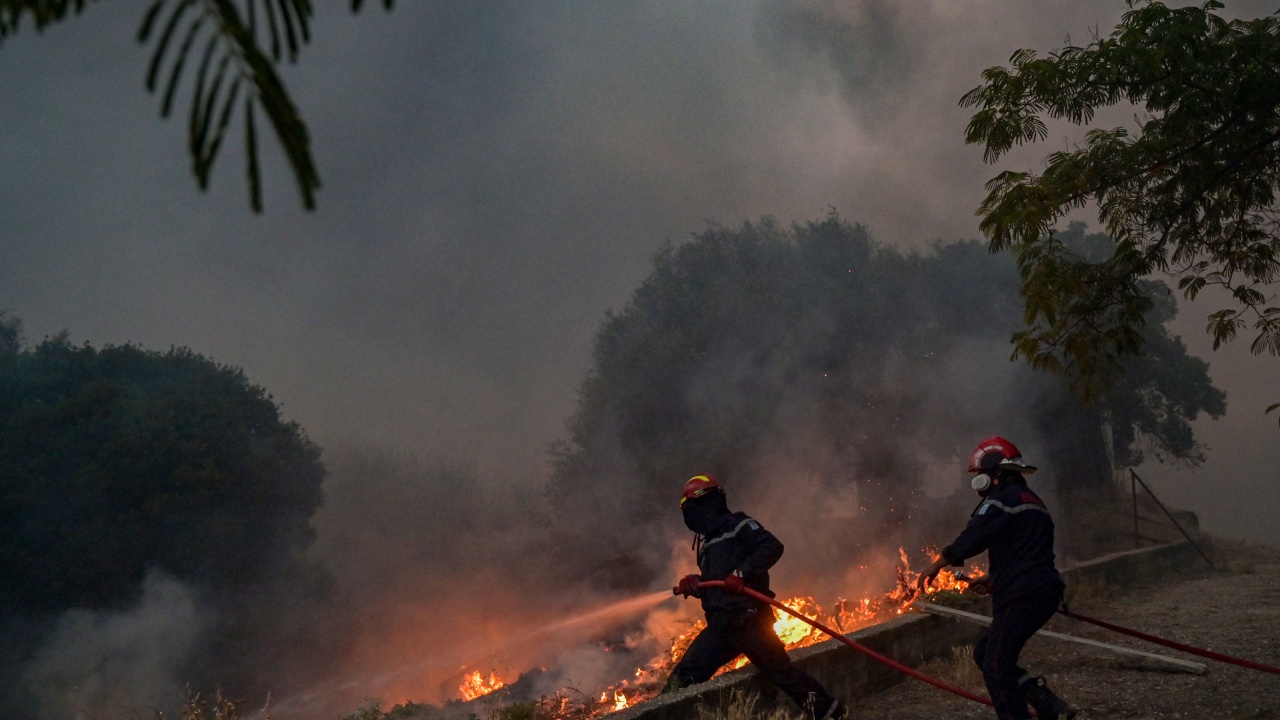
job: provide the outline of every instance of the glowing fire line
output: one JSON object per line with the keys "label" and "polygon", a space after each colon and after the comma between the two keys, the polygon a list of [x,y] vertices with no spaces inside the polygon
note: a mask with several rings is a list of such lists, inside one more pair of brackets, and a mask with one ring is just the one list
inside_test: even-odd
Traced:
{"label": "glowing fire line", "polygon": [[[606,688],[594,704],[581,705],[560,694],[542,700],[546,714],[559,720],[589,720],[627,708],[657,695],[670,673],[699,632],[706,627],[705,621],[697,620],[689,629],[672,639],[668,652],[635,671],[634,677]],[[798,596],[782,601],[785,606],[809,618],[823,623],[845,634],[905,612],[915,598],[918,573],[911,571],[906,552],[900,549],[902,563],[897,572],[897,587],[879,597],[864,597],[856,601],[838,597],[829,614],[811,597]],[[829,639],[826,635],[791,615],[775,609],[774,629],[788,650],[807,647]],[[486,677],[480,670],[465,674],[459,690],[464,700],[474,700],[506,685],[493,671]],[[957,578],[955,572],[943,568],[925,593],[963,591],[969,584]],[[965,570],[970,577],[982,577],[985,572],[976,566]],[[722,672],[742,667],[749,661],[739,657],[731,667],[722,668]]]}

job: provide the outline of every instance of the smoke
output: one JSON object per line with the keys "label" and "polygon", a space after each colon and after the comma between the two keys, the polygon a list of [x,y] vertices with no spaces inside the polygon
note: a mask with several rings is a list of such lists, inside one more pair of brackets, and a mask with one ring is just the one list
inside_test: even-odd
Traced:
{"label": "smoke", "polygon": [[189,668],[201,649],[201,639],[214,622],[213,614],[201,605],[193,590],[160,572],[151,572],[142,584],[141,596],[135,606],[117,611],[72,610],[58,618],[47,638],[34,654],[22,677],[21,687],[35,699],[34,715],[45,720],[83,720],[96,717],[145,716],[160,711],[171,711],[184,701],[184,668]]}
{"label": "smoke", "polygon": [[587,578],[597,568],[558,559],[548,550],[557,540],[551,509],[532,481],[509,482],[479,473],[474,465],[439,456],[343,447],[331,454],[325,506],[314,519],[317,537],[312,556],[331,570],[339,587],[340,603],[324,632],[345,638],[340,652],[315,668],[313,676],[327,679],[281,700],[275,709],[289,717],[321,709],[352,708],[368,695],[390,704],[408,700],[434,702],[456,699],[464,671],[496,672],[510,682],[523,671],[554,664],[556,672],[540,676],[534,687],[550,693],[571,681],[585,687],[631,661],[634,648],[601,646],[601,642],[619,643],[619,631],[670,594],[629,601],[621,593],[594,590]]}
{"label": "smoke", "polygon": [[[1023,366],[1009,363],[1007,346],[998,338],[965,336],[945,343],[940,334],[938,352],[931,357],[909,358],[884,348],[891,355],[878,365],[866,365],[862,383],[879,402],[862,412],[841,416],[838,424],[818,410],[822,399],[795,394],[793,387],[781,385],[776,389],[791,400],[780,413],[782,432],[761,446],[747,476],[730,480],[730,505],[759,519],[786,543],[787,553],[773,572],[778,591],[824,598],[877,596],[891,586],[901,547],[918,563],[926,547],[942,547],[960,530],[975,501],[964,466],[973,442],[993,434],[1012,436],[1029,459],[1043,457],[1027,394],[1030,374]],[[1053,482],[1034,484],[1054,504]],[[745,489],[734,492],[734,480]]]}
{"label": "smoke", "polygon": [[[300,215],[279,159],[266,148],[267,216],[247,216],[236,139],[230,136],[207,196],[195,192],[183,151],[185,122],[157,120],[155,99],[141,91],[147,53],[130,45],[140,11],[91,4],[84,20],[5,39],[0,154],[1,225],[0,306],[25,318],[35,337],[69,327],[77,340],[187,346],[244,369],[324,446],[332,471],[313,556],[334,573],[342,603],[314,634],[341,638],[310,667],[314,686],[342,688],[323,707],[351,708],[367,694],[394,700],[449,698],[462,666],[477,661],[532,668],[539,655],[507,640],[613,597],[609,589],[648,590],[689,570],[692,558],[673,502],[663,495],[653,517],[634,510],[651,499],[626,481],[641,474],[615,427],[601,477],[619,481],[607,502],[564,518],[563,498],[543,496],[545,447],[562,435],[603,309],[623,305],[656,249],[712,218],[810,218],[831,205],[903,248],[977,233],[973,213],[994,170],[960,137],[968,115],[955,101],[1017,47],[1049,48],[1113,25],[1125,8],[1118,0],[1053,4],[775,1],[726,5],[418,2],[356,17],[319,7],[314,42],[284,77],[307,120],[326,185],[316,214]],[[777,587],[815,593],[878,591],[897,557],[879,522],[859,520],[862,506],[889,513],[896,492],[916,492],[939,517],[913,519],[906,549],[947,539],[972,504],[958,467],[974,439],[1005,433],[1036,463],[1047,445],[1028,422],[1025,390],[1003,338],[973,338],[952,347],[944,362],[905,357],[866,382],[920,399],[904,414],[880,404],[846,426],[814,423],[799,397],[776,416],[790,429],[759,448],[748,474],[730,479],[733,505],[758,517],[788,545],[775,576]],[[1216,527],[1275,539],[1266,467],[1275,467],[1271,435],[1233,431],[1239,425],[1274,432],[1262,409],[1275,378],[1233,360],[1218,380],[1259,405],[1210,430],[1222,476],[1249,482],[1247,502],[1219,484],[1172,476],[1180,505],[1211,506]],[[760,377],[760,392],[782,388],[780,367],[747,368],[729,354],[690,391],[708,425],[727,403],[749,402],[754,394],[735,380]],[[888,460],[912,471],[871,494],[849,481],[861,476],[832,449],[869,429],[895,437]],[[175,677],[135,682],[100,644],[63,642],[39,660],[81,670],[38,674],[29,687],[116,668],[116,687],[174,688]],[[110,611],[72,613],[58,623],[103,640],[114,621],[149,618],[168,628],[155,591],[131,615]],[[190,658],[162,641],[155,663],[133,654],[140,679]],[[1030,168],[1070,137],[1010,156]],[[666,605],[649,619],[651,635],[670,625]],[[1241,1],[1228,10],[1261,14],[1273,6]],[[1201,316],[1183,315],[1187,334],[1202,337]],[[573,541],[597,531],[603,549]],[[40,707],[65,712],[56,693]]]}

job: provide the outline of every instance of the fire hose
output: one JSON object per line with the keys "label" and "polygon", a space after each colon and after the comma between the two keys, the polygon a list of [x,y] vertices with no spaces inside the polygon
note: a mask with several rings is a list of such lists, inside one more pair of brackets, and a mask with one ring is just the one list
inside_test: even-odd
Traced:
{"label": "fire hose", "polygon": [[[821,623],[809,618],[765,595],[750,588],[743,587],[741,592],[760,601],[764,602],[794,617],[845,644],[860,653],[895,670],[943,690],[968,699],[991,706],[992,702],[987,698],[944,683],[861,645]],[[712,580],[697,583],[699,588],[723,587],[724,581]],[[673,595],[677,594],[677,588],[672,588]]]}
{"label": "fire hose", "polygon": [[1057,611],[1065,616],[1096,625],[1113,631],[1167,647],[1199,656],[1264,672],[1280,675],[1280,668],[1226,655],[1209,650],[1188,645],[1120,626],[1101,620],[1078,614],[1072,611],[1065,605]]}

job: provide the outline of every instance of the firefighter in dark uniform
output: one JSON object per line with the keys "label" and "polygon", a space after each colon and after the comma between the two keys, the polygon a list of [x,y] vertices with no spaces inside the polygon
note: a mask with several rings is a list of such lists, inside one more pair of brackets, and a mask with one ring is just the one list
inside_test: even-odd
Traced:
{"label": "firefighter in dark uniform", "polygon": [[[741,592],[743,586],[774,598],[769,586],[769,570],[783,554],[783,544],[755,520],[740,512],[730,512],[722,486],[710,475],[698,475],[686,482],[680,504],[686,526],[695,533],[694,545],[700,574],[684,576],[675,588],[682,596],[700,597],[708,626],[696,637],[673,671],[667,687],[668,691],[707,681],[722,666],[743,654],[766,677],[816,720],[838,720],[846,715],[846,709],[812,677],[792,664],[783,643],[773,630],[774,616],[770,606]],[[698,589],[699,581],[724,580],[724,587]]]}
{"label": "firefighter in dark uniform", "polygon": [[1037,468],[1025,464],[1016,446],[997,435],[980,442],[969,459],[972,487],[983,499],[975,509],[965,529],[917,581],[922,592],[944,566],[962,566],[966,559],[987,551],[989,575],[971,581],[970,588],[980,594],[992,595],[993,623],[974,648],[974,660],[981,669],[999,720],[1027,720],[1029,702],[1041,720],[1069,720],[1077,711],[1051,691],[1042,676],[1033,676],[1016,664],[1025,642],[1051,618],[1063,599],[1064,585],[1054,563],[1054,523],[1043,501],[1028,487],[1025,476],[1035,472]]}

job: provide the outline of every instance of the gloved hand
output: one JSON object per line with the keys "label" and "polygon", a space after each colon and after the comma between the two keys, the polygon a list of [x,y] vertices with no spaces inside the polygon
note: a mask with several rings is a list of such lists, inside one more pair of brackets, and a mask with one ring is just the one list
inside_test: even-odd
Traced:
{"label": "gloved hand", "polygon": [[742,594],[744,583],[743,577],[735,572],[723,579],[725,591],[731,594]]}
{"label": "gloved hand", "polygon": [[699,593],[698,584],[700,580],[699,576],[694,574],[690,574],[681,578],[675,588],[676,593],[686,597],[699,597]]}
{"label": "gloved hand", "polygon": [[992,579],[990,575],[985,575],[979,577],[967,579],[968,585],[967,590],[973,592],[978,595],[983,596],[989,595],[992,591]]}
{"label": "gloved hand", "polygon": [[924,595],[927,591],[928,587],[942,568],[947,566],[949,563],[944,557],[938,557],[929,568],[921,572],[917,580],[917,591],[918,595]]}

